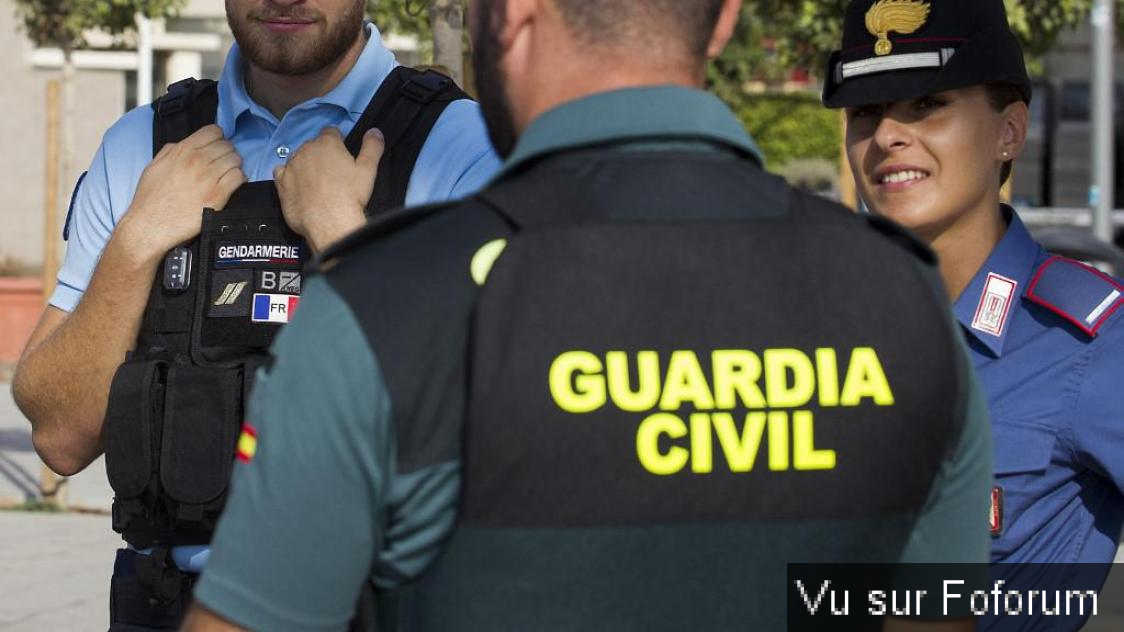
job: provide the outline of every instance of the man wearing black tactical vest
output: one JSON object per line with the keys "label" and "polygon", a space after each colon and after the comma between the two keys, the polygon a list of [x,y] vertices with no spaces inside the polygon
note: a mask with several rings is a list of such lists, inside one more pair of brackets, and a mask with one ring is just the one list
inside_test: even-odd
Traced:
{"label": "man wearing black tactical vest", "polygon": [[[130,546],[118,552],[111,584],[112,629],[173,629],[181,621],[194,581],[210,553],[207,544],[223,504],[243,419],[243,400],[274,336],[301,302],[303,268],[310,255],[363,224],[368,216],[401,206],[456,198],[478,189],[498,167],[477,105],[444,75],[400,67],[373,25],[364,20],[365,0],[226,0],[227,14],[235,40],[220,82],[185,80],[171,86],[168,94],[127,114],[107,132],[90,170],[77,187],[67,223],[69,246],[57,289],[21,361],[14,385],[15,398],[32,423],[35,448],[47,464],[64,476],[81,471],[104,450],[108,477],[114,490],[113,525]],[[331,164],[314,176],[328,180],[339,201],[315,208],[282,203],[277,194],[306,186],[307,173],[285,171],[291,153],[315,138],[333,138],[346,147],[339,168]],[[361,163],[363,175],[350,179],[341,173]]]}
{"label": "man wearing black tactical vest", "polygon": [[[330,630],[344,627],[360,594],[371,591],[380,630],[777,630],[785,628],[785,562],[986,562],[989,542],[976,520],[987,510],[991,452],[983,401],[940,288],[932,253],[894,225],[796,191],[763,171],[759,154],[730,110],[701,88],[707,57],[717,55],[735,27],[740,0],[476,0],[470,9],[477,80],[492,139],[506,163],[498,178],[474,197],[373,223],[324,253],[297,320],[279,336],[252,398],[231,497],[185,629]],[[288,166],[307,175],[346,155],[338,140],[321,139]],[[298,207],[319,208],[333,193],[314,184],[283,198]],[[359,178],[362,166],[351,166],[342,175]],[[962,620],[939,629],[972,629]]]}

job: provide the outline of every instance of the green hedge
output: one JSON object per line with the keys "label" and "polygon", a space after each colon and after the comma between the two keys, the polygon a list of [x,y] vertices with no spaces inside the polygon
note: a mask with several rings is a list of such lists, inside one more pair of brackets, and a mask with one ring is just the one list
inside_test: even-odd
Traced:
{"label": "green hedge", "polygon": [[842,129],[839,111],[826,109],[822,104],[818,95],[809,93],[767,94],[747,95],[733,107],[745,127],[763,151],[770,169],[776,169],[795,159],[826,159],[839,166]]}

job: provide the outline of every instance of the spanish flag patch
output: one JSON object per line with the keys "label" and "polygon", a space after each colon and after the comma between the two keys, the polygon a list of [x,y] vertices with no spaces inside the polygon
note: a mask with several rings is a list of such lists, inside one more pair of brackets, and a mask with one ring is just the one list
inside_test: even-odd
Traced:
{"label": "spanish flag patch", "polygon": [[256,430],[248,422],[244,422],[240,436],[237,445],[236,455],[237,459],[243,463],[249,463],[252,459],[256,451],[257,443],[257,437]]}

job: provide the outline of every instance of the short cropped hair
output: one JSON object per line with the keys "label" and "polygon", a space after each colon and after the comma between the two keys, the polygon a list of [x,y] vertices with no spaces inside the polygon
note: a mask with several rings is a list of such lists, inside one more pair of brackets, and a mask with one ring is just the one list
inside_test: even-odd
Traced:
{"label": "short cropped hair", "polygon": [[688,54],[700,60],[705,57],[708,45],[719,16],[723,0],[554,0],[570,28],[580,40],[590,45],[621,46],[641,46],[658,42],[667,43],[668,38],[680,38]]}

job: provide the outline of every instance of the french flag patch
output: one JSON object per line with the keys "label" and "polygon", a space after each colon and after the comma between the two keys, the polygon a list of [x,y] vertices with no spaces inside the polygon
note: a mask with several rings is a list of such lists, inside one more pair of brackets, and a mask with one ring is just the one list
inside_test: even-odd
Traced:
{"label": "french flag patch", "polygon": [[252,317],[252,321],[256,323],[288,323],[295,312],[300,300],[299,296],[280,294],[254,294]]}

